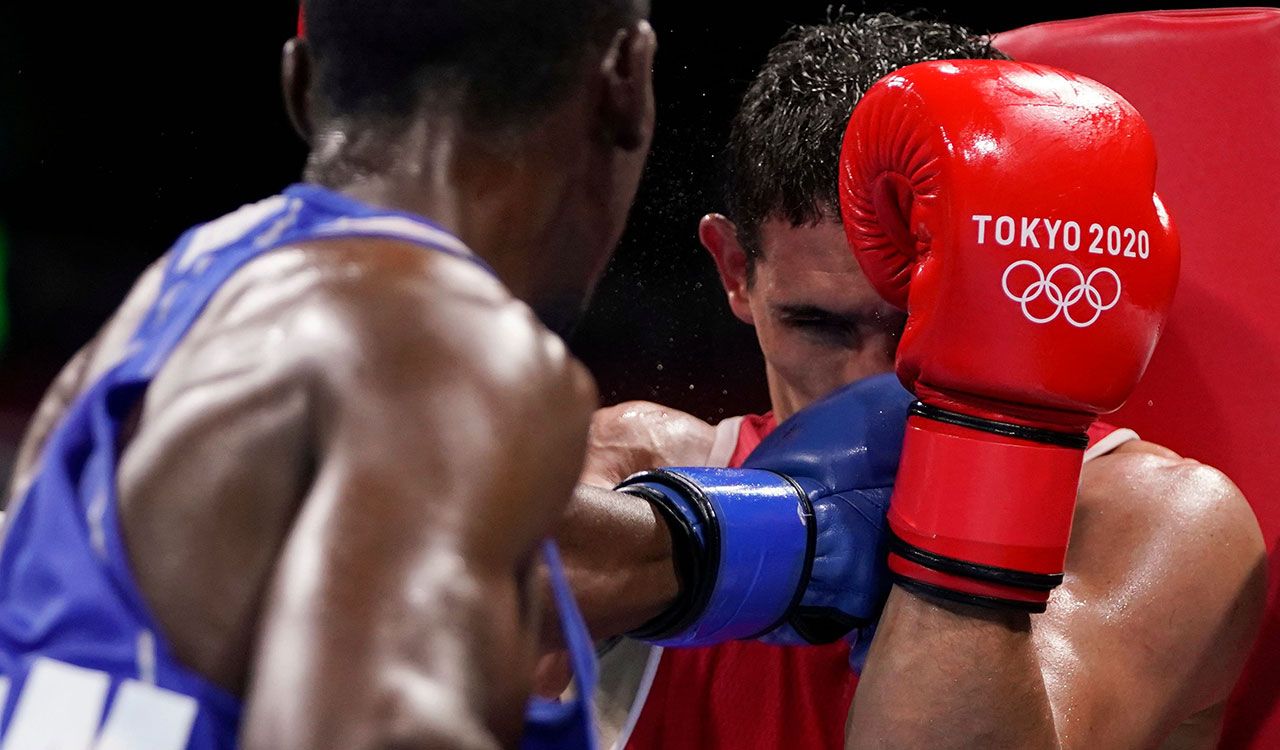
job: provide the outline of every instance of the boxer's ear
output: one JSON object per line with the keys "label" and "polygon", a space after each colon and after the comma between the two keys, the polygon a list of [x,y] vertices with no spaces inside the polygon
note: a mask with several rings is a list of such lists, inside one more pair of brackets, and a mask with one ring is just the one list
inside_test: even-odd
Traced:
{"label": "boxer's ear", "polygon": [[312,71],[310,51],[305,38],[291,38],[285,45],[282,56],[281,78],[286,110],[296,132],[309,144],[313,130],[311,119],[310,94]]}
{"label": "boxer's ear", "polygon": [[721,214],[712,213],[703,217],[699,224],[699,239],[713,259],[732,311],[743,322],[754,325],[754,320],[749,302],[750,282],[748,270],[747,255],[739,240],[736,224]]}
{"label": "boxer's ear", "polygon": [[656,108],[653,87],[653,66],[657,43],[655,32],[647,21],[641,20],[629,28],[619,29],[600,64],[604,82],[604,118],[616,144],[622,149],[630,151],[647,150],[652,137]]}

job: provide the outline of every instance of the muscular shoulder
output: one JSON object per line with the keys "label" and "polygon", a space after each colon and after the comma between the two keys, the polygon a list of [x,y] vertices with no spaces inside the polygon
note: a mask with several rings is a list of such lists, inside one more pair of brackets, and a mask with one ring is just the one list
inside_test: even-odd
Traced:
{"label": "muscular shoulder", "polygon": [[218,389],[225,402],[251,407],[280,393],[296,394],[306,407],[293,412],[321,451],[329,436],[342,435],[351,447],[361,440],[370,448],[416,450],[410,438],[427,439],[417,425],[434,425],[437,433],[449,432],[454,445],[476,445],[476,453],[452,452],[452,464],[462,467],[470,454],[481,462],[481,445],[575,445],[579,458],[595,396],[592,380],[559,339],[540,325],[535,315],[489,274],[468,261],[396,242],[364,239],[325,242],[274,251],[248,264],[223,287],[167,365],[148,399],[161,407],[196,393],[207,402],[209,381],[237,385]]}
{"label": "muscular shoulder", "polygon": [[639,434],[648,436],[648,442],[655,443],[670,439],[698,444],[709,448],[714,437],[715,427],[692,415],[671,407],[648,401],[627,401],[616,405],[597,409],[591,419],[592,433],[603,441],[622,439]]}
{"label": "muscular shoulder", "polygon": [[705,465],[716,438],[716,428],[690,414],[652,402],[642,401],[629,401],[597,410],[591,418],[587,460],[582,481],[598,486],[611,487],[636,471],[663,466],[684,465]]}
{"label": "muscular shoulder", "polygon": [[315,324],[301,334],[311,341],[319,374],[331,399],[359,401],[368,392],[428,394],[437,407],[446,411],[470,404],[495,408],[530,427],[536,424],[553,435],[566,422],[584,430],[595,402],[594,384],[584,368],[571,356],[561,339],[542,326],[531,309],[485,272],[465,261],[388,243],[371,254],[367,248],[312,251],[323,279],[309,308]]}
{"label": "muscular shoulder", "polygon": [[1079,522],[1093,526],[1098,519],[1107,519],[1109,541],[1123,549],[1125,541],[1140,545],[1147,541],[1178,545],[1171,550],[1183,554],[1193,553],[1218,564],[1250,567],[1264,555],[1264,544],[1255,516],[1243,495],[1233,482],[1219,470],[1150,442],[1134,441],[1087,463],[1082,474]]}
{"label": "muscular shoulder", "polygon": [[581,468],[588,425],[596,397],[592,379],[559,338],[542,326],[532,311],[485,272],[467,262],[389,243],[303,248],[299,266],[314,277],[289,316],[287,341],[298,379],[309,384],[314,451],[321,476],[442,514],[436,522],[467,538],[483,539],[492,547],[493,535],[534,539],[560,511]]}
{"label": "muscular shoulder", "polygon": [[1135,443],[1085,464],[1068,568],[1077,578],[1074,589],[1099,618],[1110,618],[1124,627],[1128,658],[1147,684],[1166,684],[1166,694],[1183,693],[1175,702],[1188,711],[1199,710],[1227,696],[1255,636],[1265,595],[1265,547],[1255,516],[1238,488],[1221,471],[1150,443]]}

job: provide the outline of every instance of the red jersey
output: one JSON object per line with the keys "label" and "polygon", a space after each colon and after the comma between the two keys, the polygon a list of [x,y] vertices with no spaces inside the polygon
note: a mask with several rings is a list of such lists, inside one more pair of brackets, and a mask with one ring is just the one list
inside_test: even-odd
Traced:
{"label": "red jersey", "polygon": [[[751,641],[735,641],[710,647],[663,649],[649,690],[641,695],[644,705],[625,745],[628,750],[739,750],[743,748],[834,749],[844,748],[846,720],[858,680],[849,667],[849,644],[842,642],[820,646],[773,646]],[[743,417],[729,465],[737,467],[776,426],[771,414]],[[1136,434],[1097,422],[1089,431],[1090,447],[1085,459],[1105,453]]]}

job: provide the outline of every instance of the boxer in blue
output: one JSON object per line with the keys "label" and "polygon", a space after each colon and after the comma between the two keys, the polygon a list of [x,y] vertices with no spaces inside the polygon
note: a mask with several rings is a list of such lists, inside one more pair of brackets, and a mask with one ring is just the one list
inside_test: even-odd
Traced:
{"label": "boxer in blue", "polygon": [[542,547],[577,478],[595,393],[590,378],[553,333],[577,309],[621,231],[648,148],[654,115],[651,70],[655,42],[643,0],[442,1],[307,2],[308,35],[285,48],[284,81],[289,112],[311,149],[304,183],[190,231],[142,277],[117,312],[56,379],[31,426],[17,466],[0,555],[0,747],[190,749],[411,747],[590,746],[587,712],[580,702],[526,705],[540,617],[530,575],[545,550],[562,624],[584,694],[590,694],[590,646],[549,546]]}

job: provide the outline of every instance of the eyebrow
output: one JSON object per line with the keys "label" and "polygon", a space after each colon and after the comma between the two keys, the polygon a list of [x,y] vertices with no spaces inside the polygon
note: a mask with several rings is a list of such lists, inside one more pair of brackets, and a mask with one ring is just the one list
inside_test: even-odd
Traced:
{"label": "eyebrow", "polygon": [[795,318],[814,318],[837,322],[852,326],[857,326],[869,323],[878,323],[881,317],[876,309],[859,309],[847,312],[839,312],[809,304],[784,304],[773,305],[774,313],[784,317]]}

